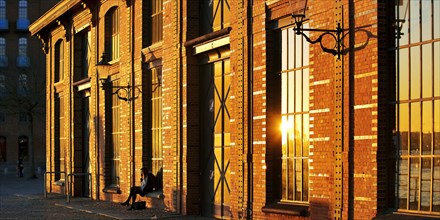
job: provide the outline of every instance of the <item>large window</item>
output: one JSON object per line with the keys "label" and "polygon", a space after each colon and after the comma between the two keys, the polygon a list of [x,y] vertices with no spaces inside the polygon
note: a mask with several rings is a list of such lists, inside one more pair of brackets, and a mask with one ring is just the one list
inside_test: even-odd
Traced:
{"label": "large window", "polygon": [[[111,156],[111,184],[118,186],[119,186],[120,162],[121,135],[120,120],[121,115],[120,114],[120,100],[117,95],[112,95],[112,138],[111,143],[112,141]],[[116,81],[112,83],[115,87],[119,86],[119,83],[120,82]],[[113,88],[113,94],[117,93],[116,88]]]}
{"label": "large window", "polygon": [[396,12],[397,18],[404,20],[401,30],[403,34],[398,41],[397,58],[397,92],[396,96],[397,122],[396,142],[398,150],[397,197],[399,210],[406,211],[414,211],[440,214],[440,67],[440,10],[440,1],[410,0],[402,0],[397,2]]}
{"label": "large window", "polygon": [[163,38],[163,0],[144,0],[143,3],[143,7],[146,12],[143,18],[144,28],[143,28],[146,35],[145,37],[147,40],[147,46],[160,42]]}
{"label": "large window", "polygon": [[111,60],[115,60],[119,59],[119,10],[117,7],[113,7],[106,13],[105,18],[105,52],[107,56],[107,58],[111,58]]}
{"label": "large window", "polygon": [[[291,201],[308,202],[309,184],[308,180],[309,174],[309,164],[308,160],[309,154],[309,50],[308,43],[300,36],[295,34],[293,28],[289,28],[281,31],[281,119],[282,123],[281,127],[282,135],[282,170],[281,174],[282,178],[281,182],[282,188],[281,201]],[[308,28],[306,23],[305,28]]]}
{"label": "large window", "polygon": [[55,82],[57,82],[63,80],[64,76],[64,44],[62,40],[60,40],[55,44],[54,59],[54,63],[55,67],[54,68]]}
{"label": "large window", "polygon": [[[162,119],[163,115],[162,108],[162,91],[160,79],[162,72],[162,67],[151,68],[151,130],[151,144],[152,150],[151,148],[152,165],[151,170],[155,175],[161,172],[163,162],[162,155]],[[159,175],[159,184],[161,184],[162,180]]]}
{"label": "large window", "polygon": [[17,93],[19,96],[27,96],[28,94],[28,76],[25,74],[20,74],[18,78],[18,82]]}
{"label": "large window", "polygon": [[230,0],[211,0],[209,1],[202,1],[202,7],[203,19],[201,20],[202,24],[202,31],[204,34],[220,30],[230,26]]}
{"label": "large window", "polygon": [[83,79],[88,77],[88,75],[91,59],[91,51],[90,44],[91,34],[89,30],[87,29],[75,35],[74,54],[74,79],[75,81]]}
{"label": "large window", "polygon": [[27,56],[27,38],[23,37],[21,38],[19,38],[19,49],[18,47],[19,56]]}
{"label": "large window", "polygon": [[64,129],[64,110],[63,97],[59,96],[55,98],[55,125],[54,148],[54,158],[55,172],[56,172],[55,176],[55,180],[60,180],[66,176],[60,172],[65,172],[65,151],[66,137]]}

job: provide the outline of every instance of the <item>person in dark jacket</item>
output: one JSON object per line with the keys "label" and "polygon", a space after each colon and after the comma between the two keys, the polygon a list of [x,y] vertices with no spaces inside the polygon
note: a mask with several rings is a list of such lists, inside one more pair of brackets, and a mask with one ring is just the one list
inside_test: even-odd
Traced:
{"label": "person in dark jacket", "polygon": [[148,168],[142,168],[141,171],[141,186],[134,186],[130,188],[130,193],[126,201],[120,204],[124,206],[129,206],[130,204],[129,202],[131,198],[131,205],[129,209],[127,210],[131,210],[134,209],[134,205],[136,198],[137,195],[143,196],[150,192],[154,191],[156,186],[156,179],[154,175],[150,172],[149,172]]}

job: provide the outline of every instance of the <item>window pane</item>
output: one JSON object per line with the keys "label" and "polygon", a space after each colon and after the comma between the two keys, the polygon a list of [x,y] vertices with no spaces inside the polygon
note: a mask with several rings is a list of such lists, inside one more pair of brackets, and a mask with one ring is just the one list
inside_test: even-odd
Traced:
{"label": "window pane", "polygon": [[420,200],[419,197],[419,193],[420,187],[419,189],[420,174],[419,176],[420,163],[419,158],[411,158],[410,161],[410,186],[409,191],[410,189],[409,205],[409,209],[412,210],[418,210],[418,205]]}
{"label": "window pane", "polygon": [[288,184],[289,188],[288,193],[288,200],[294,200],[294,164],[295,166],[294,161],[293,159],[289,159],[288,162],[288,175],[290,178],[288,180]]}
{"label": "window pane", "polygon": [[[290,115],[288,118],[289,122],[288,139],[288,150],[287,154],[289,157],[293,157],[295,152],[294,150],[295,148],[295,132],[296,128],[294,127],[295,121],[294,115]],[[293,177],[291,174],[290,177]]]}
{"label": "window pane", "polygon": [[436,100],[434,103],[434,115],[433,119],[434,123],[434,147],[433,145],[435,155],[440,155],[440,100]]}
{"label": "window pane", "polygon": [[[309,64],[309,43],[304,41],[304,38],[303,40],[303,44],[302,42],[303,50],[302,54],[303,56],[303,66],[308,66]],[[302,26],[305,28],[309,28],[309,24],[307,23]],[[310,36],[308,31],[304,31],[304,35],[305,34],[308,36]]]}
{"label": "window pane", "polygon": [[411,50],[411,73],[410,71],[411,79],[410,77],[411,83],[411,99],[416,99],[420,98],[420,83],[421,85],[420,78],[420,47],[412,47]]}
{"label": "window pane", "polygon": [[419,27],[420,21],[420,13],[419,15],[420,8],[420,4],[419,0],[413,0],[408,2],[410,2],[410,27],[409,31],[410,35],[410,39],[411,43],[419,42],[420,40],[420,25]]}
{"label": "window pane", "polygon": [[303,179],[303,196],[302,200],[304,201],[308,201],[308,194],[309,188],[308,173],[308,159],[303,159],[303,172],[304,170]]}
{"label": "window pane", "polygon": [[303,141],[302,136],[302,115],[296,115],[295,118],[295,155],[297,157],[301,157],[302,155],[302,148],[303,150],[302,141]]}
{"label": "window pane", "polygon": [[308,112],[309,110],[309,90],[310,92],[309,83],[310,78],[309,73],[309,69],[307,68],[308,69],[303,69],[303,110],[304,112]]}
{"label": "window pane", "polygon": [[282,73],[281,76],[281,101],[281,112],[282,114],[286,114],[287,113],[288,99],[288,83],[287,79],[288,77],[288,73]]}
{"label": "window pane", "polygon": [[420,142],[420,138],[421,128],[420,129],[421,123],[420,117],[421,113],[420,108],[420,103],[412,103],[411,106],[411,132],[410,143],[411,143],[410,147],[411,155],[419,155],[420,153],[419,146]]}
{"label": "window pane", "polygon": [[398,8],[399,12],[399,18],[397,19],[404,19],[404,21],[405,22],[401,23],[402,27],[401,31],[403,34],[399,40],[399,44],[402,45],[407,45],[409,40],[409,30],[408,32],[409,26],[409,4],[408,0],[403,0],[401,6],[400,4]]}
{"label": "window pane", "polygon": [[[435,42],[437,43],[434,43],[434,65],[434,83],[433,81],[434,89],[434,96],[440,96],[440,42]],[[440,20],[438,23],[440,24]],[[440,14],[440,13],[436,13],[439,14]]]}
{"label": "window pane", "polygon": [[437,195],[436,196],[433,196],[433,209],[432,211],[436,212],[440,212],[440,196],[437,196],[440,195],[440,157],[436,157],[435,159],[434,157],[434,163],[433,182],[433,195]]}
{"label": "window pane", "polygon": [[309,155],[309,140],[310,136],[309,131],[309,114],[304,114],[303,117],[303,125],[304,123],[303,132],[303,156],[308,157]]}
{"label": "window pane", "polygon": [[440,5],[440,1],[436,0],[434,0],[433,3],[433,9],[434,13],[433,13],[434,31],[434,38],[440,38]]}
{"label": "window pane", "polygon": [[302,108],[303,104],[302,103],[303,97],[302,90],[303,92],[302,84],[303,80],[302,79],[302,71],[300,70],[296,71],[295,72],[295,112],[302,112]]}
{"label": "window pane", "polygon": [[433,117],[432,112],[432,101],[427,101],[423,102],[423,111],[422,130],[422,154],[431,154],[431,147],[432,127],[432,121]]}
{"label": "window pane", "polygon": [[291,28],[289,29],[288,30],[288,38],[289,42],[288,47],[288,69],[293,69],[295,66],[295,38],[296,40],[295,36],[296,36],[293,29]]}
{"label": "window pane", "polygon": [[287,51],[288,43],[288,31],[282,31],[281,34],[281,70],[287,70],[288,66],[288,49]]}
{"label": "window pane", "polygon": [[398,190],[399,208],[402,209],[407,209],[408,193],[408,160],[403,158],[401,158],[399,162],[399,172],[398,176],[399,186]]}
{"label": "window pane", "polygon": [[432,59],[433,59],[432,52],[432,44],[427,44],[422,46],[422,58],[423,62],[422,69],[422,89],[423,87],[422,93],[422,97],[424,98],[428,98],[432,97],[432,82],[433,78],[432,71],[433,66]]}
{"label": "window pane", "polygon": [[300,35],[295,35],[297,34],[291,36],[295,36],[295,52],[294,50],[295,56],[295,68],[298,68],[303,66],[302,61],[303,47],[302,49],[303,37]]}
{"label": "window pane", "polygon": [[400,107],[399,117],[400,145],[400,155],[406,155],[408,154],[408,150],[409,142],[408,143],[409,137],[409,111],[408,104],[401,104]]}
{"label": "window pane", "polygon": [[288,112],[291,113],[295,111],[294,107],[295,103],[295,72],[289,72],[288,77],[289,78],[288,85]]}
{"label": "window pane", "polygon": [[409,98],[408,93],[409,95],[409,64],[408,53],[408,49],[402,49],[400,50],[399,51],[399,95],[400,100],[408,100]]}
{"label": "window pane", "polygon": [[430,202],[431,182],[431,158],[422,158],[421,183],[421,195],[420,210],[425,211],[429,211],[430,206]]}
{"label": "window pane", "polygon": [[302,201],[302,187],[303,189],[302,183],[303,179],[302,178],[302,171],[303,169],[302,164],[302,160],[300,159],[296,159],[295,162],[295,180],[296,178],[295,185],[295,200]]}
{"label": "window pane", "polygon": [[421,1],[422,7],[421,19],[422,21],[422,40],[424,41],[432,39],[432,2],[428,0],[423,0]]}

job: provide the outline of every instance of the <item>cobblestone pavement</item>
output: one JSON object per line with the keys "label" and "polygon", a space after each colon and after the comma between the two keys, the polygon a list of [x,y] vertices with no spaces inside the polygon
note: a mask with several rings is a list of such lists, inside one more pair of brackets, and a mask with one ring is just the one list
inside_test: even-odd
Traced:
{"label": "cobblestone pavement", "polygon": [[38,175],[39,179],[29,179],[28,177],[18,178],[13,173],[6,174],[0,173],[0,219],[67,219],[77,220],[90,219],[211,219],[194,216],[183,216],[161,209],[150,208],[143,210],[138,210],[130,211],[125,207],[113,202],[91,200],[87,198],[73,198],[68,203],[65,196],[58,194],[48,194],[48,198],[44,198],[43,189],[43,175]]}

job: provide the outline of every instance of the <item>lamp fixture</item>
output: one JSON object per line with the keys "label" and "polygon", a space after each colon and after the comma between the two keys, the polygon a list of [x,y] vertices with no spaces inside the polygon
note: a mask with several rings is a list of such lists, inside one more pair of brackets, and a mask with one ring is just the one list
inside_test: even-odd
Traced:
{"label": "lamp fixture", "polygon": [[[314,44],[319,43],[323,51],[324,52],[332,54],[335,56],[337,55],[339,60],[342,53],[342,36],[343,30],[340,23],[338,21],[336,29],[324,29],[306,28],[302,28],[303,24],[306,20],[304,14],[292,14],[292,17],[294,20],[295,25],[294,30],[296,35],[300,35],[304,37],[309,43]],[[332,48],[328,48],[323,45],[322,41],[325,36],[331,36],[334,40],[336,45]],[[322,32],[318,37],[316,40],[313,40],[308,37],[304,32],[305,31],[318,32]]]}
{"label": "lamp fixture", "polygon": [[[137,98],[141,93],[141,89],[137,86],[133,86],[128,83],[127,85],[123,86],[116,86],[112,85],[112,81],[109,75],[108,77],[104,78],[99,78],[99,80],[101,84],[101,88],[104,90],[111,89],[112,94],[116,94],[118,98],[127,102],[129,102]],[[106,58],[106,54],[104,52],[101,57],[101,60],[95,65],[98,66],[105,67],[109,67],[110,65],[107,60]],[[137,91],[136,95],[134,92],[136,92]]]}

